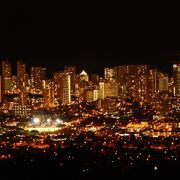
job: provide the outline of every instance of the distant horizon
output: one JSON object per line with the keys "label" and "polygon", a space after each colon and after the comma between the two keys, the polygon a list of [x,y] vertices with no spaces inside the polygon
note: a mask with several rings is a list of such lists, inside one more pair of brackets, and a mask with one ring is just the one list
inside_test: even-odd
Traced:
{"label": "distant horizon", "polygon": [[63,68],[66,65],[71,65],[75,64],[79,69],[84,68],[91,73],[98,73],[102,74],[102,68],[106,66],[111,66],[122,64],[148,64],[161,70],[170,73],[173,61],[180,58],[180,37],[179,18],[176,9],[178,6],[170,2],[166,3],[139,1],[134,1],[133,3],[125,2],[121,2],[121,4],[116,4],[109,2],[86,2],[61,2],[55,3],[51,2],[38,4],[32,4],[16,3],[12,5],[6,4],[1,6],[0,16],[1,24],[0,35],[1,39],[0,48],[0,57],[9,57],[13,59],[19,58],[25,60],[29,66],[44,66],[48,67],[50,72],[53,72]]}
{"label": "distant horizon", "polygon": [[[113,62],[111,65],[109,61],[107,66],[104,61],[104,64],[94,64],[96,66],[95,69],[97,71],[94,71],[92,66],[88,66],[88,61],[86,65],[80,65],[78,62],[77,64],[73,63],[65,63],[67,64],[60,62],[51,62],[51,63],[47,61],[42,62],[42,61],[37,62],[35,61],[28,61],[27,59],[15,57],[10,57],[6,56],[8,57],[0,57],[1,64],[4,59],[5,60],[8,60],[12,65],[12,74],[16,74],[16,69],[17,69],[16,65],[17,61],[21,61],[22,60],[27,66],[27,72],[29,73],[31,67],[40,67],[47,68],[47,76],[49,77],[53,75],[53,73],[60,71],[63,71],[65,66],[75,66],[77,71],[77,74],[83,71],[84,70],[89,74],[98,74],[101,76],[105,75],[104,74],[104,68],[108,67],[111,68],[118,66],[133,65],[147,65],[151,68],[149,69],[155,69],[155,68],[162,72],[166,73],[170,75],[172,74],[172,71],[173,65],[175,63],[179,61],[174,61],[171,63],[169,63],[169,66],[166,64],[166,68],[163,69],[163,64],[160,64],[160,63],[156,65],[153,63],[154,64],[142,63],[135,62],[127,63]],[[98,65],[98,69],[96,69],[97,67]],[[93,62],[95,63],[95,61]],[[1,68],[1,65],[0,66]]]}

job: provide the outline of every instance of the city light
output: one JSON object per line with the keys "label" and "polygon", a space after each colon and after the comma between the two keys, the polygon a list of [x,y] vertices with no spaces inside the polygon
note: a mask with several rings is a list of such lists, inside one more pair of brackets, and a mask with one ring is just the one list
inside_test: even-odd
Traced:
{"label": "city light", "polygon": [[39,118],[35,118],[34,117],[33,122],[36,124],[40,123],[40,119]]}
{"label": "city light", "polygon": [[[97,154],[97,157],[107,156],[107,162],[123,169],[118,163],[122,161],[120,164],[126,164],[127,169],[137,166],[139,161],[148,166],[157,173],[161,172],[160,160],[178,162],[179,158],[178,156],[180,131],[180,97],[178,94],[180,91],[180,86],[174,80],[180,77],[180,66],[173,66],[174,78],[171,80],[167,74],[154,69],[149,70],[149,65],[130,65],[118,66],[104,69],[104,77],[100,77],[95,74],[92,79],[85,71],[77,75],[74,67],[66,67],[64,71],[55,73],[53,78],[47,79],[44,75],[47,68],[39,67],[32,67],[30,77],[26,72],[24,63],[18,61],[18,76],[12,80],[9,76],[12,73],[8,72],[6,78],[3,77],[8,90],[2,90],[2,100],[5,94],[15,98],[9,102],[2,101],[1,111],[2,113],[0,132],[1,139],[0,146],[0,159],[12,158],[18,154],[13,152],[26,149],[25,156],[29,149],[33,148],[33,152],[43,153],[50,157],[56,158],[63,161],[76,159],[77,155],[65,157],[67,149],[73,149],[87,151],[89,153]],[[9,144],[11,144],[12,150],[12,154],[8,155],[4,153],[7,145],[9,149]],[[4,61],[4,68],[8,67],[7,71],[10,71],[10,63]],[[154,157],[155,150],[160,157]],[[11,83],[14,85],[11,91]],[[18,87],[20,82],[24,82]],[[60,153],[62,158],[58,158]],[[87,173],[84,169],[82,172]]]}
{"label": "city light", "polygon": [[47,119],[47,122],[50,123],[51,121],[51,119]]}
{"label": "city light", "polygon": [[60,119],[56,119],[56,123],[61,124],[64,122]]}
{"label": "city light", "polygon": [[171,6],[171,1],[166,2],[138,0],[132,1],[123,1],[119,3],[103,1],[64,2],[60,0],[55,3],[51,1],[33,4],[20,2],[0,4],[0,122],[0,180],[36,180],[57,179],[112,180],[153,180],[178,179],[180,172],[180,51],[179,4]]}

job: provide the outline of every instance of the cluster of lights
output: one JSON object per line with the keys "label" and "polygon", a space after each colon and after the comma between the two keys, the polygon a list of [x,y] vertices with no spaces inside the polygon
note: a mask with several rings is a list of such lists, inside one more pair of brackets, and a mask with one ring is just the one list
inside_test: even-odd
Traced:
{"label": "cluster of lights", "polygon": [[64,122],[60,119],[56,119],[56,123],[58,124],[62,124]]}
{"label": "cluster of lights", "polygon": [[47,122],[50,123],[51,121],[51,119],[47,119]]}
{"label": "cluster of lights", "polygon": [[36,118],[33,119],[34,124],[39,124],[40,123],[40,119],[36,117]]}
{"label": "cluster of lights", "polygon": [[[33,119],[33,123],[35,124],[39,124],[40,122],[40,118],[36,117],[34,118]],[[55,119],[56,124],[63,124],[64,123],[62,119],[57,118],[56,121]],[[51,119],[49,118],[45,121],[47,121],[47,123],[51,123]]]}

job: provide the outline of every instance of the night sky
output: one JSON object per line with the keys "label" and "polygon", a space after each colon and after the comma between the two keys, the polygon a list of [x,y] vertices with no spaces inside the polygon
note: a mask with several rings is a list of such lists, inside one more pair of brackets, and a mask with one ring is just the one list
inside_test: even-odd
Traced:
{"label": "night sky", "polygon": [[163,2],[158,4],[157,1],[147,1],[140,0],[136,1],[128,1],[119,4],[107,3],[100,4],[92,1],[84,3],[53,3],[31,4],[0,4],[0,58],[9,57],[13,62],[17,59],[22,59],[30,65],[40,65],[49,68],[50,71],[62,70],[64,65],[77,65],[79,71],[85,68],[90,73],[103,72],[103,67],[106,66],[131,63],[136,64],[151,64],[152,67],[156,66],[163,70],[168,70],[171,66],[173,61],[179,57],[180,41],[180,18],[177,5]]}

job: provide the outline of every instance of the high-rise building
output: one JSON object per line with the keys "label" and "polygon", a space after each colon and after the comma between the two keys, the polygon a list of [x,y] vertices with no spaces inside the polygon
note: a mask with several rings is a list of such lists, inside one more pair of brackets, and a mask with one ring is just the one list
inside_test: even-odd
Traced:
{"label": "high-rise building", "polygon": [[28,82],[28,76],[26,68],[26,64],[21,60],[22,61],[17,61],[17,75],[18,81],[20,85],[27,86]]}
{"label": "high-rise building", "polygon": [[104,71],[105,80],[109,81],[110,82],[116,82],[117,80],[117,67],[112,67],[114,68],[105,68]]}
{"label": "high-rise building", "polygon": [[149,87],[148,89],[149,83],[149,69],[148,65],[138,65],[137,68],[138,71],[137,72],[136,87],[135,86],[136,90],[135,99],[137,99],[139,101],[145,101],[149,99]]}
{"label": "high-rise building", "polygon": [[26,74],[26,65],[27,64],[23,63],[22,59],[21,61],[17,61],[17,76],[19,79],[23,78],[23,75]]}
{"label": "high-rise building", "polygon": [[28,75],[26,69],[26,64],[21,60],[19,61],[17,61],[17,87],[20,91],[19,93],[19,97],[20,101],[19,104],[23,106],[26,106],[28,101],[27,102],[27,97],[28,93],[26,89],[26,88],[28,84]]}
{"label": "high-rise building", "polygon": [[178,63],[174,63],[173,66],[173,71],[174,85],[174,94],[176,95],[180,95],[180,62],[176,62]]}
{"label": "high-rise building", "polygon": [[65,66],[64,68],[64,72],[70,75],[71,87],[71,93],[74,93],[75,91],[76,76],[76,66]]}
{"label": "high-rise building", "polygon": [[161,77],[159,77],[159,92],[165,91],[169,91],[168,90],[169,79],[167,75],[161,74]]}
{"label": "high-rise building", "polygon": [[3,102],[4,102],[4,96],[5,92],[4,85],[4,81],[1,75],[0,77],[0,103]]}
{"label": "high-rise building", "polygon": [[109,97],[117,97],[118,95],[117,82],[104,82],[104,98]]}
{"label": "high-rise building", "polygon": [[42,80],[45,80],[46,78],[46,68],[38,67],[32,67],[31,70],[31,92],[34,93],[42,93]]}
{"label": "high-rise building", "polygon": [[79,84],[77,82],[75,85],[75,90],[73,94],[75,97],[79,97]]}
{"label": "high-rise building", "polygon": [[19,105],[25,106],[28,105],[28,100],[27,99],[28,93],[27,92],[22,90],[21,92],[20,90],[19,97]]}
{"label": "high-rise building", "polygon": [[98,85],[100,78],[98,74],[92,74],[91,77],[91,81],[92,81],[94,85]]}
{"label": "high-rise building", "polygon": [[168,90],[171,94],[173,94],[174,86],[174,81],[173,77],[169,77],[169,81]]}
{"label": "high-rise building", "polygon": [[46,108],[50,108],[54,107],[55,103],[55,83],[53,79],[47,79],[49,80],[44,80],[44,86],[43,90],[44,98],[44,105]]}
{"label": "high-rise building", "polygon": [[12,86],[12,79],[11,66],[10,62],[7,60],[3,60],[2,63],[2,81],[4,82],[2,82],[4,86],[4,90],[5,90],[4,92],[5,94],[9,92],[10,90],[11,92]]}
{"label": "high-rise building", "polygon": [[149,88],[148,86],[150,95],[152,98],[154,94],[155,95],[157,92],[158,94],[158,88],[159,84],[158,79],[159,75],[159,71],[156,69],[151,69],[153,70],[149,70]]}
{"label": "high-rise building", "polygon": [[148,91],[149,79],[148,81],[149,75],[149,67],[146,65],[129,65],[125,66],[118,66],[117,71],[118,92],[118,95],[121,97],[125,97],[129,96],[139,101],[143,100],[141,101],[147,100],[149,95]]}
{"label": "high-rise building", "polygon": [[126,65],[122,66],[118,66],[117,69],[117,80],[118,82],[122,82],[123,81],[124,83],[123,79],[124,81],[124,76],[125,78],[128,73],[128,66],[124,66]]}
{"label": "high-rise building", "polygon": [[86,91],[86,95],[85,99],[87,102],[96,101],[97,101],[98,97],[98,90],[94,89],[90,90],[88,90]]}
{"label": "high-rise building", "polygon": [[128,91],[127,87],[128,89],[128,66],[118,66],[117,69],[117,75],[118,91],[118,96],[122,98],[126,97],[126,95]]}
{"label": "high-rise building", "polygon": [[9,61],[8,60],[4,60],[3,62],[2,60],[2,74],[3,78],[11,78],[12,74],[11,73],[11,65]]}
{"label": "high-rise building", "polygon": [[89,81],[89,75],[83,70],[79,75],[81,81]]}
{"label": "high-rise building", "polygon": [[70,75],[67,73],[63,72],[59,72],[54,74],[54,79],[55,79],[57,95],[59,99],[62,104],[70,104],[71,102],[71,86]]}
{"label": "high-rise building", "polygon": [[99,84],[99,92],[98,90],[99,94],[98,93],[99,97],[98,95],[99,99],[104,99],[105,97],[104,86],[104,82],[100,81]]}
{"label": "high-rise building", "polygon": [[4,82],[5,94],[11,91],[13,87],[13,81],[12,77],[10,78],[4,78]]}

